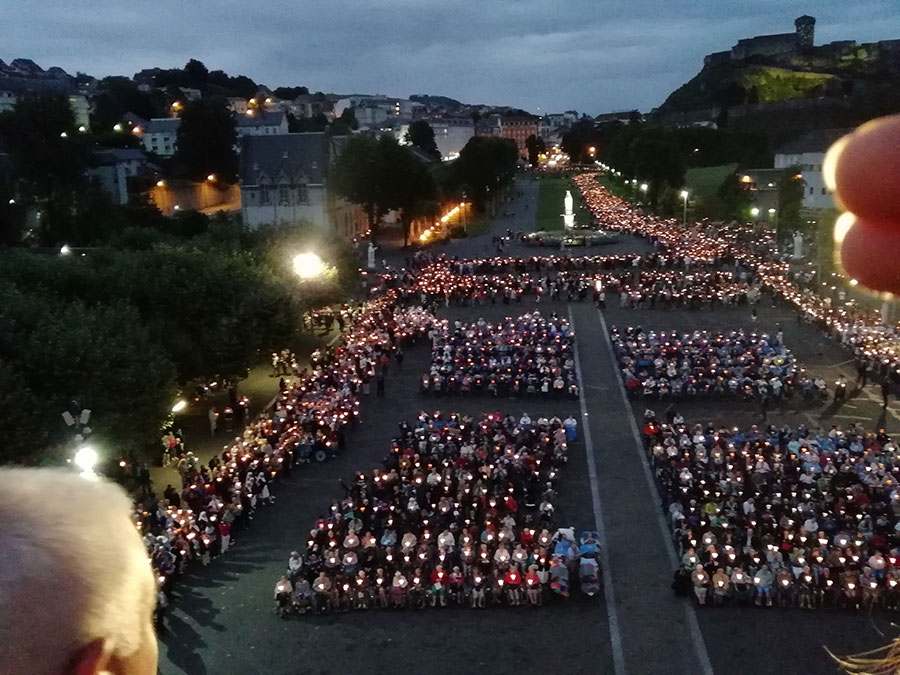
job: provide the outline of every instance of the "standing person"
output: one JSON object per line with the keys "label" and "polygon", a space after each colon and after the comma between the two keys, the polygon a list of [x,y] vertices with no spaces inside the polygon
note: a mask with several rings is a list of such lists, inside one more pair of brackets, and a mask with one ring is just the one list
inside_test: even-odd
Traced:
{"label": "standing person", "polygon": [[890,384],[887,378],[883,378],[881,382],[882,407],[887,409],[889,401],[889,397],[891,392]]}
{"label": "standing person", "polygon": [[376,384],[376,395],[381,397],[385,396],[385,370],[381,369],[377,375]]}
{"label": "standing person", "polygon": [[758,319],[758,314],[756,306],[754,305],[751,310],[751,319],[754,324],[757,323]]}
{"label": "standing person", "polygon": [[208,416],[210,431],[210,435],[214,436],[216,432],[218,424],[218,413],[215,407],[211,406],[208,412]]}
{"label": "standing person", "polygon": [[857,387],[861,390],[866,386],[867,382],[867,376],[868,368],[866,362],[861,359],[857,363]]}
{"label": "standing person", "polygon": [[152,496],[152,482],[149,470],[146,463],[141,463],[138,474],[138,480],[141,490],[143,496]]}
{"label": "standing person", "polygon": [[404,353],[401,347],[397,346],[395,353],[395,357],[398,366],[398,370],[402,371],[402,366],[404,357]]}
{"label": "standing person", "polygon": [[221,520],[218,525],[221,546],[220,553],[223,554],[227,551],[230,545],[231,527],[230,523],[226,522],[225,520]]}

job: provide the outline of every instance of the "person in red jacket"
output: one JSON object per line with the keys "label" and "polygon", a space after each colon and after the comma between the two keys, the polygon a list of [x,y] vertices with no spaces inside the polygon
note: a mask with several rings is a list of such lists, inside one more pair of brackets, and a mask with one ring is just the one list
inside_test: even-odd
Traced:
{"label": "person in red jacket", "polygon": [[510,606],[516,606],[520,604],[521,594],[522,574],[514,567],[511,566],[504,579],[504,585]]}
{"label": "person in red jacket", "polygon": [[221,547],[220,551],[222,555],[227,551],[230,545],[231,528],[230,524],[222,520],[219,523],[218,528],[220,536]]}
{"label": "person in red jacket", "polygon": [[446,596],[446,588],[449,581],[448,574],[441,565],[437,565],[431,575],[431,604],[433,608],[439,602],[442,607],[447,605]]}

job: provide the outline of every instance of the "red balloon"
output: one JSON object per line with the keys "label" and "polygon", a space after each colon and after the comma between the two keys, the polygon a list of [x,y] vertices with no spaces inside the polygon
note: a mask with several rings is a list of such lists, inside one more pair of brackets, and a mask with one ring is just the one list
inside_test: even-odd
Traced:
{"label": "red balloon", "polygon": [[[900,230],[900,158],[900,115],[894,115],[870,121],[839,141],[843,147],[836,147],[837,156],[833,159],[835,191],[840,204],[849,211],[873,224],[889,225]],[[826,159],[826,175],[830,162]]]}
{"label": "red balloon", "polygon": [[847,231],[838,246],[839,261],[847,275],[872,291],[887,292],[900,296],[900,222],[896,221],[890,227],[883,223],[862,220],[857,218]]}

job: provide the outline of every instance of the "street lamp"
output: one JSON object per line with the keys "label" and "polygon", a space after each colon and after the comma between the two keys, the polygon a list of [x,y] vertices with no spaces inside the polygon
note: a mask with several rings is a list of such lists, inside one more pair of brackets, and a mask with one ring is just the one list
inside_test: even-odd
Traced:
{"label": "street lamp", "polygon": [[767,210],[770,219],[773,223],[777,230],[777,210],[774,208],[769,208],[768,211]]}
{"label": "street lamp", "polygon": [[81,470],[81,477],[86,478],[96,478],[96,474],[94,470],[98,460],[98,454],[91,446],[82,445],[75,454],[73,460],[74,464]]}
{"label": "street lamp", "polygon": [[681,190],[680,195],[683,200],[683,226],[687,225],[686,224],[686,219],[687,203],[689,195],[689,190]]}
{"label": "street lamp", "polygon": [[318,277],[324,272],[324,265],[322,260],[317,254],[310,252],[297,254],[293,259],[293,264],[294,272],[302,279],[310,279]]}
{"label": "street lamp", "polygon": [[752,207],[754,208],[751,208],[750,212],[754,219],[759,215],[760,211],[761,210],[757,207]]}
{"label": "street lamp", "polygon": [[180,399],[172,406],[171,411],[173,414],[177,414],[186,408],[187,403],[184,399]]}

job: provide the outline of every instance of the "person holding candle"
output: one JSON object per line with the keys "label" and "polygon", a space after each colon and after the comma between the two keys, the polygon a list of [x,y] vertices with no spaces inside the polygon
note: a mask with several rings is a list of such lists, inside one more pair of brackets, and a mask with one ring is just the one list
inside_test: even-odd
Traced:
{"label": "person holding candle", "polygon": [[712,578],[712,584],[714,604],[719,605],[723,604],[730,597],[731,589],[731,581],[723,568],[719,567],[716,571]]}
{"label": "person holding candle", "polygon": [[707,574],[702,565],[697,564],[694,569],[691,576],[695,596],[701,606],[706,604],[707,593],[710,581],[709,575]]}

